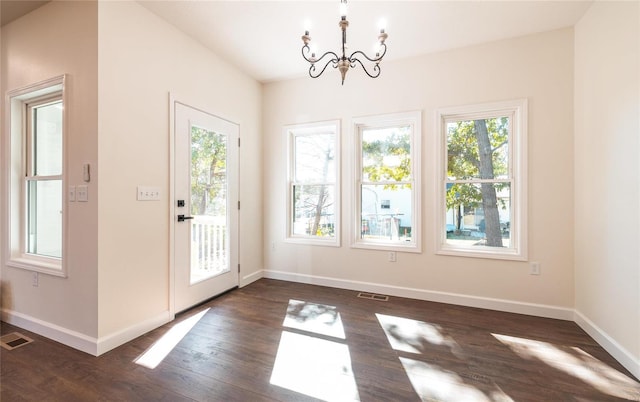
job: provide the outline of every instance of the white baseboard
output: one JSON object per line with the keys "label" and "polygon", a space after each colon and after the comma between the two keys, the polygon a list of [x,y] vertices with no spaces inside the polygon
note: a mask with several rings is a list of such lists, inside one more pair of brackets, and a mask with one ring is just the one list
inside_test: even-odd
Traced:
{"label": "white baseboard", "polygon": [[259,270],[247,275],[242,277],[240,283],[240,287],[243,287],[248,285],[262,278],[263,276],[263,270]]}
{"label": "white baseboard", "polygon": [[24,314],[8,310],[2,310],[2,320],[8,323],[61,343],[72,348],[85,352],[94,356],[98,356],[110,350],[134,339],[168,322],[172,319],[168,311],[161,314],[153,318],[137,324],[133,326],[99,339],[29,316]]}
{"label": "white baseboard", "polygon": [[395,286],[366,282],[348,280],[271,270],[264,270],[262,276],[266,278],[333,287],[344,289],[364,291],[392,296],[401,297],[479,308],[558,319],[573,321],[574,317],[574,310],[570,308],[539,304],[529,303],[500,299],[482,297],[404,287]]}
{"label": "white baseboard", "polygon": [[609,353],[621,364],[634,375],[636,379],[640,379],[640,359],[635,357],[604,331],[596,325],[583,314],[577,310],[575,310],[574,321],[590,336]]}
{"label": "white baseboard", "polygon": [[107,336],[99,338],[97,342],[96,348],[98,356],[111,350],[132,340],[173,320],[174,316],[167,310],[156,316]]}
{"label": "white baseboard", "polygon": [[2,320],[8,323],[56,341],[73,348],[95,356],[97,355],[97,339],[75,331],[47,322],[41,320],[21,313],[2,309]]}

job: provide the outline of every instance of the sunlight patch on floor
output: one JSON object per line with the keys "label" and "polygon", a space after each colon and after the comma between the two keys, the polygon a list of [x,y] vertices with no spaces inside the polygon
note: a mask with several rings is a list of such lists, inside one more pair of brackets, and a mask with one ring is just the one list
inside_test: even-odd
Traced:
{"label": "sunlight patch on floor", "polygon": [[421,361],[400,357],[400,360],[406,372],[415,391],[422,401],[472,401],[476,402],[503,401],[513,401],[509,396],[505,394],[498,388],[492,393],[491,398],[475,387],[470,384],[466,384],[462,378],[456,373],[443,369],[436,365],[426,363]]}
{"label": "sunlight patch on floor", "polygon": [[174,348],[209,310],[208,308],[176,324],[146,351],[134,361],[135,363],[154,370]]}
{"label": "sunlight patch on floor", "polygon": [[283,331],[280,342],[271,378],[270,383],[308,396],[327,401],[359,401],[359,395],[351,363],[350,354],[348,346],[341,343],[295,333]]}
{"label": "sunlight patch on floor", "polygon": [[521,357],[527,359],[535,358],[554,368],[574,377],[608,395],[634,401],[640,400],[640,386],[637,382],[609,366],[577,347],[565,347],[566,351],[550,343],[498,334],[492,334],[496,339],[508,347]]}
{"label": "sunlight patch on floor", "polygon": [[390,344],[394,350],[417,354],[421,354],[428,345],[447,346],[455,356],[462,357],[462,349],[452,338],[442,334],[442,330],[440,326],[419,321],[400,317],[380,314],[375,314],[378,320],[385,333]]}
{"label": "sunlight patch on floor", "polygon": [[345,339],[345,334],[344,329],[340,315],[337,311],[337,307],[294,300],[290,300],[288,305],[287,312],[283,325],[285,327],[311,332],[317,334],[329,336],[341,339]]}

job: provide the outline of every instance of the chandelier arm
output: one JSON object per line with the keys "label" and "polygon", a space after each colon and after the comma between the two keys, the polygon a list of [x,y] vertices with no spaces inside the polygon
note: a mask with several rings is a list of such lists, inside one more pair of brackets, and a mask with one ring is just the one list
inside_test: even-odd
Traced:
{"label": "chandelier arm", "polygon": [[324,65],[324,66],[320,71],[320,72],[314,75],[313,71],[314,72],[316,71],[316,67],[314,63],[311,63],[311,65],[309,69],[309,76],[312,78],[317,78],[324,73],[324,72],[329,65],[329,64],[333,63],[333,68],[337,68],[337,66],[338,60],[336,55],[336,58],[328,60],[327,61]]}
{"label": "chandelier arm", "polygon": [[337,54],[335,52],[329,51],[325,52],[322,56],[313,60],[312,59],[307,57],[308,56],[305,55],[310,53],[310,49],[308,45],[304,45],[301,50],[302,55],[304,59],[308,62],[312,64],[316,63],[320,61],[325,57],[329,55],[333,56],[332,62],[336,63],[339,58]]}
{"label": "chandelier arm", "polygon": [[[370,73],[366,67],[362,62],[362,61],[357,58],[353,58],[349,61],[351,62],[350,67],[355,67],[358,62],[368,76],[372,78],[377,78],[380,74],[381,71],[379,66],[377,62],[373,68],[373,73]],[[358,52],[354,52],[354,54],[356,53]],[[366,58],[370,60],[368,57]]]}
{"label": "chandelier arm", "polygon": [[382,53],[377,56],[379,57],[372,58],[368,57],[365,53],[359,50],[358,51],[354,51],[349,57],[350,60],[356,60],[358,59],[353,57],[358,54],[362,55],[365,58],[369,61],[372,62],[376,63],[381,61],[385,55],[387,50],[386,45],[387,44],[383,44],[381,45]]}

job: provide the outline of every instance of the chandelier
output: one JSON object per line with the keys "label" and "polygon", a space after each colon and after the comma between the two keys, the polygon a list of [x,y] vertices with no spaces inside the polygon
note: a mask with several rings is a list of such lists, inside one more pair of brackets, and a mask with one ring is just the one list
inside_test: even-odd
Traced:
{"label": "chandelier", "polygon": [[[342,85],[344,85],[345,76],[349,68],[354,68],[359,64],[370,78],[377,78],[380,74],[380,69],[379,64],[386,53],[387,48],[385,42],[388,36],[383,28],[378,35],[379,48],[374,58],[368,56],[363,52],[358,50],[353,52],[347,58],[346,53],[347,46],[346,41],[346,33],[349,23],[346,17],[346,6],[347,0],[341,0],[340,9],[341,18],[339,22],[339,26],[342,32],[342,47],[341,56],[331,51],[327,51],[321,57],[316,57],[316,53],[311,51],[309,44],[311,38],[309,35],[309,31],[305,31],[302,40],[304,44],[302,48],[302,55],[305,60],[310,63],[309,74],[311,78],[318,78],[327,68],[330,65],[340,71],[342,79]],[[370,63],[374,63],[371,72],[367,68],[363,62],[364,59]]]}

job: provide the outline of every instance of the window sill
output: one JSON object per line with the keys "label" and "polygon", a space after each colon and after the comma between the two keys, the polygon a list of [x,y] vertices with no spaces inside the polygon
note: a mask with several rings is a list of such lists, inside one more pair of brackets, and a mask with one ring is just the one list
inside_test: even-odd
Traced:
{"label": "window sill", "polygon": [[17,258],[12,258],[7,261],[6,265],[11,267],[54,276],[66,278],[67,276],[63,269],[61,260],[44,258],[38,258],[21,257]]}
{"label": "window sill", "polygon": [[335,239],[321,239],[302,237],[289,237],[284,240],[285,243],[305,245],[319,246],[330,247],[340,247],[339,240]]}
{"label": "window sill", "polygon": [[527,256],[515,249],[505,249],[498,251],[497,250],[479,246],[478,249],[473,249],[473,250],[466,248],[452,247],[445,245],[441,245],[439,249],[436,252],[437,255],[441,255],[473,258],[494,259],[504,260],[523,261],[527,261]]}
{"label": "window sill", "polygon": [[403,244],[403,243],[392,244],[388,243],[362,242],[356,242],[351,245],[351,248],[361,249],[365,249],[381,251],[393,251],[398,252],[417,253],[421,253],[422,251],[420,247],[414,243]]}

